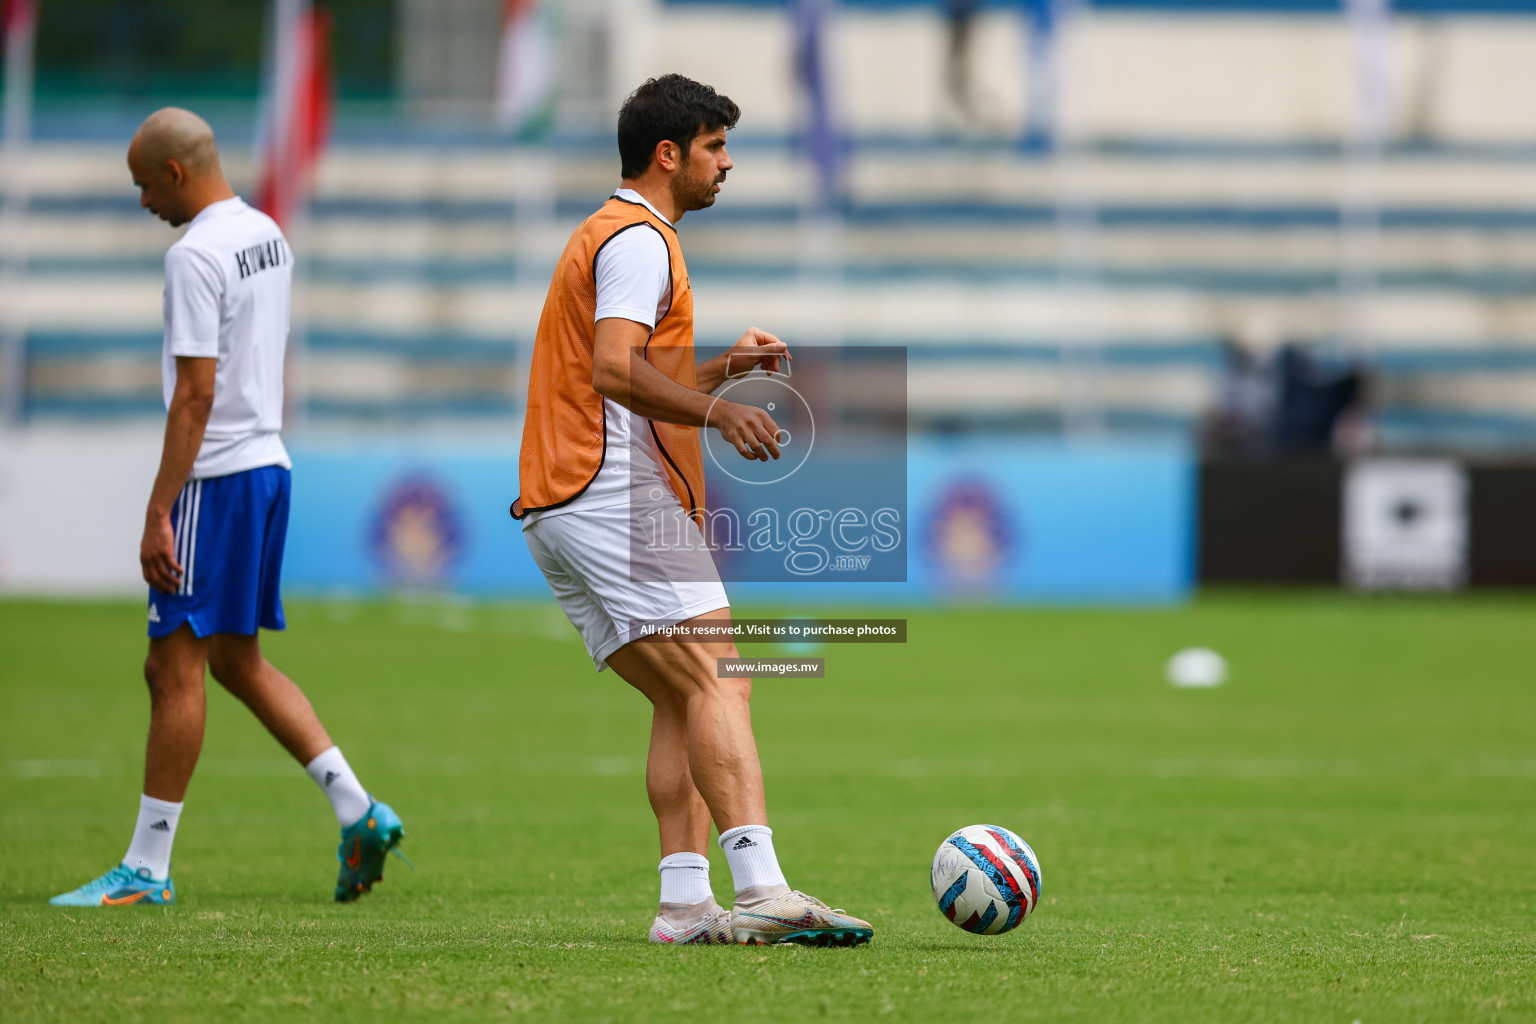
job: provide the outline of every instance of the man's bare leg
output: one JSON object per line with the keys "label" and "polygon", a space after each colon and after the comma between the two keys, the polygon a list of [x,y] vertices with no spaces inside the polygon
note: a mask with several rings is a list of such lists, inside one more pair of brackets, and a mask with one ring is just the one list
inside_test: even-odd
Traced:
{"label": "man's bare leg", "polygon": [[706,853],[710,826],[710,810],[694,784],[689,766],[688,702],[646,659],[626,649],[610,660],[610,666],[652,702],[653,716],[646,775],[647,793],[658,823],[662,859],[659,865],[661,885],[660,907],[648,935],[654,943],[732,942],[728,914],[716,903],[709,882],[709,865]]}
{"label": "man's bare leg", "polygon": [[[717,678],[717,658],[738,656],[734,643],[697,641],[679,642],[634,641],[608,656],[608,664],[627,680],[643,678],[654,680],[673,694],[686,707],[688,764],[693,782],[721,832],[747,824],[766,825],[767,817],[762,777],[750,716],[751,680],[744,678]],[[686,624],[730,620],[729,609],[719,609],[691,619]]]}
{"label": "man's bare leg", "polygon": [[182,802],[200,754],[206,721],[206,695],[204,683],[208,654],[208,640],[196,636],[190,626],[184,624],[166,637],[152,638],[143,671],[151,699],[151,717],[145,756],[144,795],[174,804]]}
{"label": "man's bare leg", "polygon": [[[750,707],[751,683],[747,678],[719,678],[717,658],[736,656],[736,646],[728,641],[689,640],[641,641],[629,643],[609,657],[609,664],[625,676],[645,680],[671,694],[686,707],[687,750],[690,775],[717,825],[738,895],[746,889],[779,893],[790,891],[779,866],[767,820],[761,770],[751,724]],[[684,625],[730,622],[729,608],[722,608],[690,619]]]}
{"label": "man's bare leg", "polygon": [[[855,945],[869,940],[874,929],[867,923],[790,889],[778,865],[767,820],[762,774],[750,717],[751,684],[747,678],[719,678],[717,659],[737,657],[735,643],[704,641],[636,641],[609,655],[608,664],[644,692],[660,683],[686,706],[687,748],[690,775],[718,827],[736,888],[735,906],[729,918],[729,941],[752,944],[790,942],[818,945]],[[730,621],[728,607],[687,620],[686,625]],[[653,721],[653,758],[657,756]]]}
{"label": "man's bare leg", "polygon": [[[206,722],[205,682],[207,643],[184,624],[168,636],[152,638],[143,671],[151,698],[151,717],[146,746],[144,786],[133,836],[121,863],[137,876],[130,883],[136,890],[115,889],[111,898],[120,902],[173,902],[173,887],[169,881],[171,853],[185,794],[200,754]],[[80,891],[55,898],[55,902],[95,902],[101,895]]]}
{"label": "man's bare leg", "polygon": [[286,750],[300,762],[329,799],[343,829],[366,816],[373,801],[333,742],[301,689],[262,656],[257,635],[218,634],[211,638],[209,654],[211,671],[223,687],[244,703]]}
{"label": "man's bare leg", "polygon": [[618,674],[648,698],[653,705],[653,718],[646,770],[647,795],[658,823],[661,857],[687,852],[702,855],[706,853],[711,822],[709,809],[693,782],[688,761],[688,728],[686,703],[639,658],[621,658],[624,668],[613,666]]}
{"label": "man's bare leg", "polygon": [[333,744],[305,694],[285,675],[263,657],[256,635],[218,634],[211,638],[209,661],[213,675],[229,692],[247,706],[284,748],[302,764],[307,764]]}

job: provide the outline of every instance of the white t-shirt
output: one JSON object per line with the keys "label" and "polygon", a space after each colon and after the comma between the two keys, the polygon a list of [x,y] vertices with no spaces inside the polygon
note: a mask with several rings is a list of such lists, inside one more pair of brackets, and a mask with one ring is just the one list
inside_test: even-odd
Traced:
{"label": "white t-shirt", "polygon": [[[608,318],[623,318],[654,328],[671,306],[671,263],[666,241],[655,226],[643,223],[623,230],[603,244],[594,264],[596,299],[595,322]],[[629,505],[632,492],[647,497],[657,486],[670,498],[671,491],[648,420],[605,397],[605,455],[602,467],[586,490],[569,504],[524,516],[527,523],[545,516]],[[636,191],[620,188],[614,194],[620,198],[643,205],[664,223],[671,223]]]}
{"label": "white t-shirt", "polygon": [[292,466],[279,435],[282,420],[284,356],[289,329],[292,256],[275,221],[237,197],[211,204],[194,217],[185,233],[165,255],[163,390],[168,409],[176,387],[176,356],[217,358],[214,399],[204,438],[191,475],[194,479],[221,476],[270,465]]}

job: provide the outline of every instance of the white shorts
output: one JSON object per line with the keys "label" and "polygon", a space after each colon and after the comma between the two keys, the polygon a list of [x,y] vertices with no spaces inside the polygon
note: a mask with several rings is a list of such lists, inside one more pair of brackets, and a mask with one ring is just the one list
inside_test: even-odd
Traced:
{"label": "white shorts", "polygon": [[698,553],[688,557],[671,552],[647,555],[645,544],[632,544],[632,537],[644,521],[625,504],[609,508],[543,516],[524,526],[523,533],[531,553],[569,620],[576,627],[598,672],[606,669],[608,655],[642,635],[645,623],[673,624],[729,605],[723,586],[706,551],[698,527],[679,513],[677,520],[697,536]]}

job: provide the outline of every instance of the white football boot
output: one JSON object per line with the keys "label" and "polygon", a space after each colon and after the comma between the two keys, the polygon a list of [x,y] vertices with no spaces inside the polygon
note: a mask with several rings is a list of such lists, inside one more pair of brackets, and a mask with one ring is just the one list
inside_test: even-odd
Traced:
{"label": "white football boot", "polygon": [[676,944],[728,944],[732,943],[731,915],[711,898],[698,904],[662,903],[649,932],[649,941],[653,943]]}
{"label": "white football boot", "polygon": [[779,886],[769,887],[749,887],[739,891],[729,920],[735,943],[751,945],[786,943],[819,946],[854,946],[870,941],[874,928],[867,922],[850,916],[806,894]]}

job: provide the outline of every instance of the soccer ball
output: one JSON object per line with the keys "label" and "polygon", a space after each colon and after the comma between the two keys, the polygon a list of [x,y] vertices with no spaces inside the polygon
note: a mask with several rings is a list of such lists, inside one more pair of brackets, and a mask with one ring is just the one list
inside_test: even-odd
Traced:
{"label": "soccer ball", "polygon": [[1010,830],[992,825],[972,825],[953,832],[940,846],[933,859],[931,877],[932,891],[940,911],[957,926],[977,934],[1000,934],[1016,928],[1035,908],[1042,885],[1038,859],[1027,843]]}
{"label": "soccer ball", "polygon": [[1170,659],[1165,668],[1165,676],[1172,686],[1187,688],[1203,688],[1220,686],[1227,679],[1228,667],[1224,658],[1216,652],[1207,648],[1196,647],[1181,650]]}

